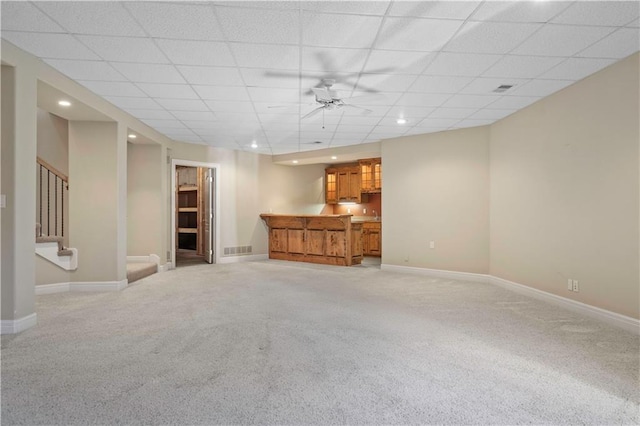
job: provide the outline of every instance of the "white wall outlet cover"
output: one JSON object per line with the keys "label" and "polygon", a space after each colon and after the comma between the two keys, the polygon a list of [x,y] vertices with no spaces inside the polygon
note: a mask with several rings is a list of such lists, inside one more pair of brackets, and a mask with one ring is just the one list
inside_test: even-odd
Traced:
{"label": "white wall outlet cover", "polygon": [[435,247],[435,241],[430,241],[429,245],[431,249],[434,249]]}

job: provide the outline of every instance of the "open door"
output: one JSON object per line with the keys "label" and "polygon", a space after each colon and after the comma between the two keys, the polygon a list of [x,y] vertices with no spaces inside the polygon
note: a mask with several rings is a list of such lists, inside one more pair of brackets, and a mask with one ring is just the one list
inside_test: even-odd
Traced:
{"label": "open door", "polygon": [[204,242],[204,258],[207,263],[213,263],[215,258],[214,253],[214,226],[212,226],[214,219],[214,189],[215,170],[210,168],[204,170],[204,183],[203,187],[204,212],[202,221],[204,230],[203,234]]}

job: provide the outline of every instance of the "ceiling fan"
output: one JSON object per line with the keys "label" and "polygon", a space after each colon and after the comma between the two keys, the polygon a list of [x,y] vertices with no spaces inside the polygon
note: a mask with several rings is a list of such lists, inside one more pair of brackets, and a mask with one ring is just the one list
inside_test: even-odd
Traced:
{"label": "ceiling fan", "polygon": [[352,104],[351,102],[358,99],[362,100],[366,98],[371,98],[371,96],[362,96],[347,98],[340,98],[337,91],[330,89],[336,81],[333,79],[323,79],[323,87],[315,87],[311,89],[315,95],[316,104],[321,104],[313,110],[300,118],[305,119],[315,115],[322,111],[329,110],[339,109],[344,107],[360,109],[365,114],[372,112],[372,110]]}

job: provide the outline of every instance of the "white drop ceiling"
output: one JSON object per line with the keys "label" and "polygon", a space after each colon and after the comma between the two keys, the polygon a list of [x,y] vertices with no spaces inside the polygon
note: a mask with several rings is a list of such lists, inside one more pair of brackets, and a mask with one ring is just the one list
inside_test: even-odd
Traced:
{"label": "white drop ceiling", "polygon": [[[388,138],[490,124],[640,50],[639,3],[608,1],[517,1],[507,2],[479,1],[338,1],[122,2],[1,2],[1,37],[37,57],[165,135],[180,141],[276,155],[361,144]],[[310,88],[321,86],[323,79],[336,79],[333,89],[343,98],[368,95],[348,102],[372,111],[344,107],[302,119],[317,106]],[[502,84],[514,85],[502,94],[493,91]],[[406,124],[398,125],[397,118],[406,118]]]}

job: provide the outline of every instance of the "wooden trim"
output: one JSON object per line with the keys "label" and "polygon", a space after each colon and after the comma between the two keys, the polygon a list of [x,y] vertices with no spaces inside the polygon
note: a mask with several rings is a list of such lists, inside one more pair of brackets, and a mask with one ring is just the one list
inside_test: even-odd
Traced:
{"label": "wooden trim", "polygon": [[59,177],[64,181],[68,183],[69,180],[67,175],[61,172],[57,169],[39,157],[37,157],[37,163],[41,165]]}

